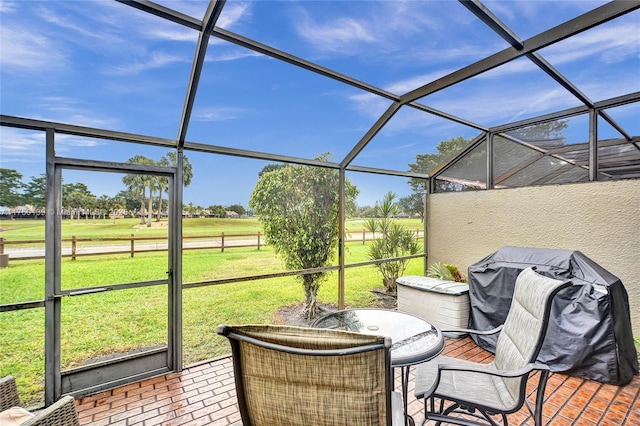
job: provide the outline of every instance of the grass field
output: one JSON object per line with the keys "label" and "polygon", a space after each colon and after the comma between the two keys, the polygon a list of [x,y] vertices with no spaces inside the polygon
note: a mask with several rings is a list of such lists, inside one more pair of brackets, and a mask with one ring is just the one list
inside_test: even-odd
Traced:
{"label": "grass field", "polygon": [[[156,222],[152,222],[153,226],[149,228],[140,225],[139,219],[83,219],[79,220],[62,220],[62,238],[66,239],[75,236],[79,238],[98,238],[115,237],[128,238],[132,233],[152,237],[167,236],[167,226],[160,226]],[[183,236],[192,236],[218,234],[222,232],[229,233],[256,233],[262,230],[260,223],[256,218],[230,219],[209,218],[192,218],[183,220]],[[45,220],[1,220],[0,225],[0,236],[9,241],[44,240],[45,236]],[[362,219],[355,219],[346,221],[346,232],[359,232],[364,228]],[[422,229],[423,225],[419,219],[396,219],[408,229]],[[165,217],[160,223],[166,225],[167,221]]]}
{"label": "grass field", "polygon": [[[61,336],[63,370],[106,355],[166,343],[167,329],[167,290],[165,286],[157,286],[63,298]],[[185,365],[228,353],[228,343],[215,334],[216,325],[224,324],[277,322],[276,312],[282,307],[303,301],[302,285],[293,277],[287,277],[187,289],[183,293],[183,336]],[[3,331],[0,337],[0,376],[11,374],[17,377],[23,401],[28,405],[42,401],[44,376],[44,310],[39,308],[0,313]],[[138,254],[133,259],[127,255],[87,257],[76,260],[63,259],[61,271],[63,290],[130,282],[163,279],[167,268],[166,252]],[[268,246],[260,249],[241,248],[224,251],[214,250],[184,251],[183,256],[183,283],[283,271],[281,263]],[[40,260],[10,262],[10,267],[0,271],[0,304],[39,300],[44,298],[44,262]],[[374,266],[349,269],[345,270],[345,301],[348,306],[370,306],[376,300],[371,290],[381,285],[381,277]],[[213,229],[217,232],[255,232],[259,222],[253,220],[187,219],[184,223],[184,235],[203,235]],[[117,221],[113,225],[65,223],[63,229],[76,235],[103,235],[130,234],[133,224],[126,225]],[[3,237],[31,239],[44,231],[44,224],[18,224],[12,229],[1,222]],[[319,300],[324,303],[337,304],[337,274],[330,275],[319,291]],[[347,247],[348,263],[366,260],[366,245],[351,242]],[[422,274],[422,259],[412,261],[406,274]],[[407,225],[412,229],[420,226],[419,221]],[[361,223],[355,222],[355,229],[361,230]],[[152,228],[144,231],[157,232]]]}

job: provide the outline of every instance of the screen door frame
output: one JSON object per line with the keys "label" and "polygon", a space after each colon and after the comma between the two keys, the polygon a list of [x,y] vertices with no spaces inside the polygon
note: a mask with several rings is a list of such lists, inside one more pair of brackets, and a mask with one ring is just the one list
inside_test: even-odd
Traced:
{"label": "screen door frame", "polygon": [[[167,167],[56,157],[53,152],[53,130],[47,130],[47,212],[55,213],[46,215],[45,296],[45,404],[50,405],[66,393],[76,396],[93,393],[165,373],[182,371],[182,281],[181,277],[182,237],[182,174],[179,167]],[[62,230],[61,214],[55,214],[62,211],[62,173],[65,169],[100,172],[153,175],[169,178],[168,250],[166,278],[161,280],[120,284],[79,289],[62,290],[61,276]],[[166,285],[168,296],[167,347],[138,351],[116,358],[64,371],[61,370],[61,333],[62,303],[64,298],[110,291]],[[182,159],[182,151],[178,152],[178,165]]]}

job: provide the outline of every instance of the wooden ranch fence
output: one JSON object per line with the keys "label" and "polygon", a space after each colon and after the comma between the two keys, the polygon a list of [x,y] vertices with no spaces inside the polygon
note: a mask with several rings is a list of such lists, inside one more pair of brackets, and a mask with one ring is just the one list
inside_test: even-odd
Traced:
{"label": "wooden ranch fence", "polygon": [[[132,257],[137,253],[164,251],[168,249],[167,237],[141,237],[131,233],[130,237],[79,238],[75,236],[62,240],[62,257],[70,257],[74,260],[78,257],[120,254],[127,253]],[[223,232],[219,234],[196,236],[183,236],[183,250],[212,249],[219,249],[223,252],[228,248],[256,247],[258,251],[265,243],[264,237],[260,232],[247,234],[227,234]],[[9,254],[12,260],[44,259],[44,248],[45,240],[25,240],[9,241],[5,238],[0,238],[0,255]],[[361,241],[363,245],[368,241],[375,239],[374,235],[364,229],[360,231],[347,233],[347,242],[354,242]],[[423,230],[415,230],[416,237],[423,238]],[[23,246],[36,246],[33,248],[27,248]],[[20,248],[11,248],[11,246],[20,246]]]}

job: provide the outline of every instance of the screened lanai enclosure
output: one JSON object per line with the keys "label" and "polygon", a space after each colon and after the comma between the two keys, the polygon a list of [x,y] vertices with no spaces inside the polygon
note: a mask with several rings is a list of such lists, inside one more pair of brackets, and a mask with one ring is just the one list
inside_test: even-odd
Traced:
{"label": "screened lanai enclosure", "polygon": [[[375,1],[120,1],[37,2],[2,2],[0,165],[4,173],[15,170],[20,187],[3,184],[1,190],[25,196],[38,181],[46,191],[39,204],[2,201],[4,211],[23,211],[23,217],[0,221],[3,237],[10,243],[14,224],[44,219],[44,229],[27,239],[44,241],[44,261],[9,259],[9,267],[0,271],[1,375],[17,375],[29,402],[50,404],[64,394],[84,395],[170,371],[229,352],[214,330],[219,323],[273,321],[273,310],[303,298],[296,276],[327,272],[318,297],[340,308],[367,303],[353,288],[367,295],[382,282],[372,261],[346,234],[364,228],[364,206],[375,206],[388,191],[415,203],[402,213],[417,220],[422,251],[405,257],[412,275],[424,275],[432,262],[454,262],[463,269],[504,245],[581,250],[621,278],[629,293],[634,334],[640,337],[639,231],[637,225],[640,206],[640,1]],[[334,170],[339,186],[337,252],[327,265],[311,270],[288,270],[267,247],[224,250],[187,250],[188,224],[204,220],[214,206],[247,205],[262,171],[286,165]],[[164,252],[115,256],[107,264],[76,252],[72,261],[66,250],[71,235],[100,229],[95,237],[105,242],[125,209],[112,207],[106,219],[79,212],[75,218],[65,203],[71,190],[112,197],[138,179],[163,183],[156,199],[157,224],[131,227],[131,239],[147,235],[160,239]],[[346,186],[357,187],[355,205],[347,202]],[[9,273],[19,270],[21,283],[9,285]]]}

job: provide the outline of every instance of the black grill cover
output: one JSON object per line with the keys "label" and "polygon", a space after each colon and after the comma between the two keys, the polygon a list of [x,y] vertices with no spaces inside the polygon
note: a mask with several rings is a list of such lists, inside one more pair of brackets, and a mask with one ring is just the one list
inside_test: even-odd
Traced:
{"label": "black grill cover", "polygon": [[[547,334],[538,359],[548,365],[551,370],[605,383],[623,385],[631,381],[633,375],[638,373],[638,361],[633,339],[627,291],[620,280],[579,251],[516,247],[504,247],[469,267],[468,274],[470,305],[469,329],[489,330],[504,323],[511,303],[516,278],[520,272],[530,266],[535,266],[537,271],[543,275],[559,279],[571,279],[573,285],[559,293],[554,300]],[[494,353],[498,335],[485,336],[471,335],[478,345]]]}

